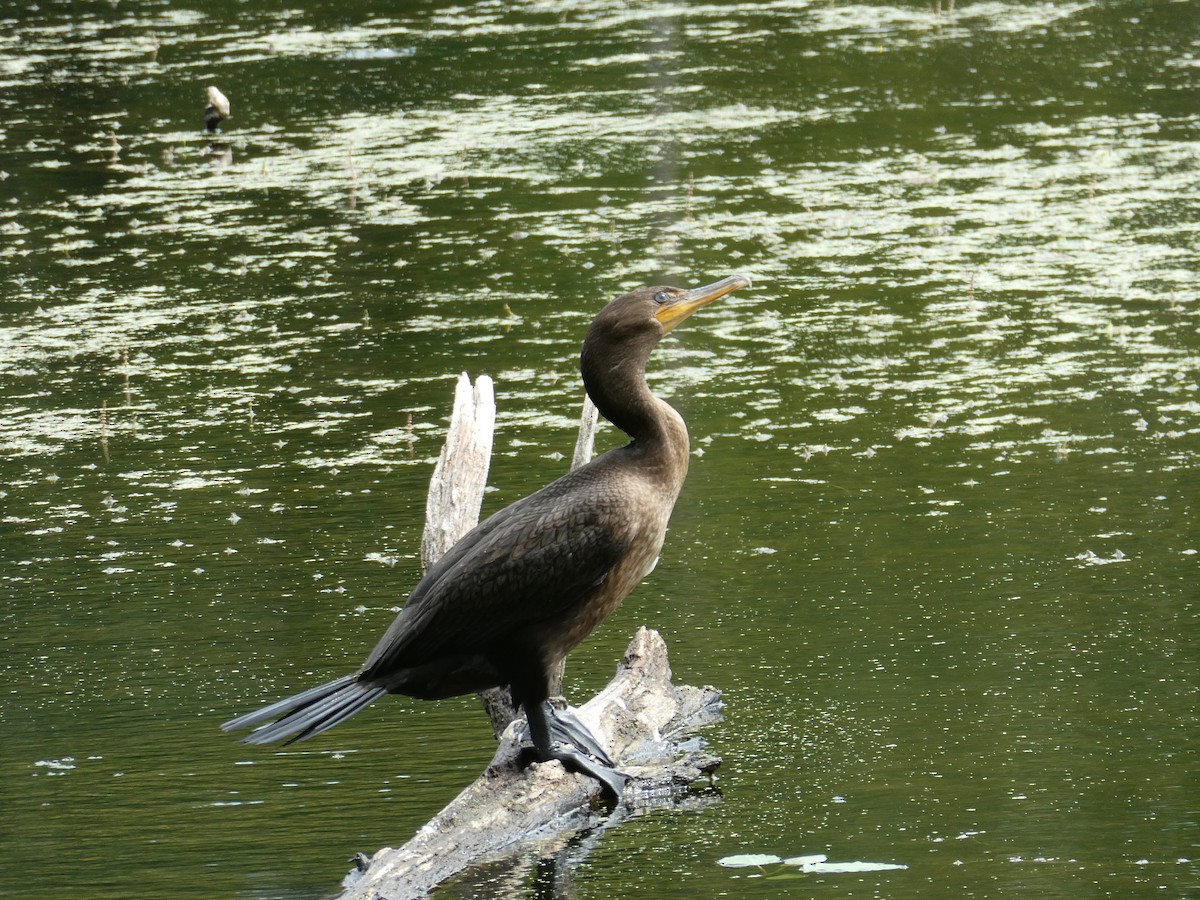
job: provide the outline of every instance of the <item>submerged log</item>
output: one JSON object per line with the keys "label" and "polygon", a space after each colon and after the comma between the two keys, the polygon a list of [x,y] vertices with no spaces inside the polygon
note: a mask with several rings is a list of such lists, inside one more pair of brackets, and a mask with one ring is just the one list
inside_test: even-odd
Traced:
{"label": "submerged log", "polygon": [[[481,696],[501,743],[487,769],[401,848],[384,848],[369,859],[360,854],[345,881],[341,900],[403,900],[420,897],[472,867],[516,857],[526,851],[549,852],[562,847],[564,838],[587,828],[606,828],[639,811],[694,803],[697,783],[712,785],[720,759],[707,752],[702,738],[688,735],[722,717],[719,690],[673,685],[665,642],[658,633],[643,627],[636,633],[613,680],[575,713],[602,742],[619,770],[630,776],[622,797],[613,809],[602,806],[600,784],[591,778],[567,771],[560,762],[526,765],[520,741],[524,718],[516,718],[504,692],[490,691]],[[423,557],[428,567],[476,522],[486,478],[494,412],[490,379],[482,376],[473,390],[465,373],[459,378],[451,427],[430,487]],[[589,460],[597,420],[594,407],[586,401],[573,466]]]}

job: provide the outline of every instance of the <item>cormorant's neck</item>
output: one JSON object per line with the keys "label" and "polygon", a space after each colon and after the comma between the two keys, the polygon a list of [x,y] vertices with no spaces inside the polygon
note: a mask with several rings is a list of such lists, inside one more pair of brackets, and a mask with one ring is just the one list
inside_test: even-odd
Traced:
{"label": "cormorant's neck", "polygon": [[586,390],[600,413],[632,439],[631,447],[639,456],[685,473],[688,459],[688,435],[682,418],[671,406],[653,394],[646,383],[645,372],[649,356],[657,342],[659,335],[648,335],[616,344],[589,333],[581,355],[581,370]]}

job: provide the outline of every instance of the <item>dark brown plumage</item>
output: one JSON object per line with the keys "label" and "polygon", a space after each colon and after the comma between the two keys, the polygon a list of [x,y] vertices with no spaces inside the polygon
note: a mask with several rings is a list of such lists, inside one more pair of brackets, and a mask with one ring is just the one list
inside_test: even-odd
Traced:
{"label": "dark brown plumage", "polygon": [[345,720],[387,692],[434,699],[505,685],[527,716],[535,752],[539,759],[556,758],[599,779],[617,793],[623,780],[578,721],[565,721],[547,703],[550,675],[557,663],[614,611],[654,565],[662,545],[668,520],[687,472],[689,454],[687,429],[677,412],[650,392],[645,380],[646,360],[662,336],[700,307],[750,282],[738,274],[693,291],[667,287],[644,287],[610,303],[595,317],[584,342],[580,364],[585,386],[599,412],[632,438],[628,445],[610,451],[491,516],[468,533],[429,570],[359,671],[223,724],[225,730],[262,725],[244,740],[254,744],[309,738]]}

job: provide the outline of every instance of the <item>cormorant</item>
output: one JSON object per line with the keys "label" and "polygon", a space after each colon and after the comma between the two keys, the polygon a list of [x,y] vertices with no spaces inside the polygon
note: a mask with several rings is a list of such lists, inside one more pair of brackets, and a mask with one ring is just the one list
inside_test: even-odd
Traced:
{"label": "cormorant", "polygon": [[390,692],[432,700],[505,685],[526,716],[536,759],[556,759],[595,778],[619,798],[625,780],[581,722],[548,704],[550,674],[558,663],[612,612],[656,564],[670,515],[688,469],[689,443],[683,418],[650,391],[645,379],[646,362],[660,338],[700,307],[751,283],[744,275],[732,275],[710,285],[689,290],[663,286],[642,288],[610,302],[593,320],[582,347],[581,371],[586,389],[601,414],[631,438],[629,444],[607,452],[484,520],[453,546],[426,574],[359,671],[224,723],[224,731],[263,725],[244,739],[251,744],[307,739],[341,722]]}

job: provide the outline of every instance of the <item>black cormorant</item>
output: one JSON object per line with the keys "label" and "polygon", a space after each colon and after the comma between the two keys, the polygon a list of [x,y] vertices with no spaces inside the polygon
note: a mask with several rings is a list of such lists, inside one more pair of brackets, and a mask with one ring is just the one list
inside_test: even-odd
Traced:
{"label": "black cormorant", "polygon": [[702,306],[750,283],[745,276],[733,275],[701,288],[645,287],[610,302],[593,320],[581,350],[581,370],[586,389],[601,414],[630,437],[629,444],[609,451],[486,519],[462,538],[428,571],[362,667],[356,672],[224,723],[225,730],[262,725],[244,740],[252,744],[309,738],[343,721],[389,692],[432,700],[505,685],[526,715],[536,759],[556,759],[595,778],[619,797],[624,779],[581,723],[548,704],[550,677],[558,662],[609,616],[653,567],[663,544],[667,523],[688,469],[689,442],[682,416],[651,392],[644,377],[649,355],[662,336]]}

